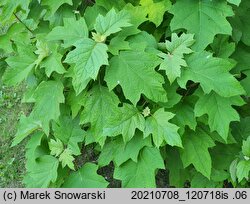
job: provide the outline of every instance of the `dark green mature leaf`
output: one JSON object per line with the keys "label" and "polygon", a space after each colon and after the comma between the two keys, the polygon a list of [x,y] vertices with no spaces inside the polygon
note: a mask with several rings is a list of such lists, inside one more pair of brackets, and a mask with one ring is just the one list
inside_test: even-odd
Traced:
{"label": "dark green mature leaf", "polygon": [[135,130],[138,129],[142,131],[144,131],[145,123],[145,121],[141,113],[134,107],[132,105],[124,104],[122,108],[109,120],[105,126],[104,130],[104,134],[110,136],[116,136],[120,134],[123,136],[123,139],[125,143],[131,139],[134,135],[135,134]]}
{"label": "dark green mature leaf", "polygon": [[26,176],[24,180],[25,185],[30,188],[47,188],[51,182],[55,182],[57,178],[57,170],[59,163],[59,161],[54,157],[49,155],[45,155],[43,156],[38,158],[36,162],[33,164],[32,169],[28,169],[30,170]]}
{"label": "dark green mature leaf", "polygon": [[41,3],[42,5],[47,6],[48,6],[52,14],[54,14],[61,5],[65,3],[72,5],[72,0],[62,0],[58,1],[48,0],[42,0]]}
{"label": "dark green mature leaf", "polygon": [[51,32],[48,34],[46,38],[50,41],[54,41],[63,40],[64,42],[64,46],[67,47],[71,46],[77,42],[77,41],[88,37],[88,28],[87,26],[84,18],[80,18],[77,22],[74,18],[64,18],[63,21],[64,21],[64,25],[62,26],[58,26],[53,28]]}
{"label": "dark green mature leaf", "polygon": [[17,134],[16,132],[15,137],[12,143],[12,146],[14,146],[18,144],[29,135],[35,131],[36,130],[42,127],[42,126],[41,122],[37,120],[37,121],[35,120],[31,117],[27,117],[23,115],[21,115],[20,120],[18,125]]}
{"label": "dark green mature leaf", "polygon": [[243,88],[237,80],[228,72],[234,67],[234,63],[226,59],[212,57],[211,53],[205,52],[201,52],[199,53],[194,53],[187,58],[187,62],[188,66],[182,73],[181,78],[178,79],[178,83],[179,83],[181,87],[185,88],[187,81],[190,80],[200,83],[203,90],[208,95],[212,90],[224,97],[229,97],[244,94],[245,92]]}
{"label": "dark green mature leaf", "polygon": [[211,179],[210,180],[198,172],[193,176],[191,183],[191,187],[194,188],[199,188],[203,187],[208,188],[222,188],[224,184],[224,181],[228,179],[229,178],[229,174],[225,171],[224,170],[220,170],[212,169]]}
{"label": "dark green mature leaf", "polygon": [[80,155],[81,153],[78,143],[83,142],[86,134],[84,130],[82,130],[79,124],[79,121],[76,119],[73,120],[69,117],[68,117],[65,116],[60,118],[58,123],[53,124],[53,126],[54,136],[60,140],[65,144],[63,145],[67,145],[68,147],[72,152],[72,154],[76,155]]}
{"label": "dark green mature leaf", "polygon": [[112,160],[118,166],[119,166],[125,162],[130,159],[135,162],[139,161],[138,160],[138,156],[141,149],[145,146],[151,147],[152,146],[151,142],[150,137],[143,139],[142,134],[136,133],[133,137],[128,143],[124,143],[124,142],[121,137],[118,137],[113,139],[104,145],[104,146],[98,160],[98,164],[101,166],[105,166],[109,164]]}
{"label": "dark green mature leaf", "polygon": [[199,172],[209,179],[211,174],[212,164],[211,157],[208,151],[208,148],[215,146],[215,145],[211,137],[205,131],[200,128],[197,128],[195,132],[193,131],[187,131],[184,136],[183,139],[183,148],[180,152],[182,161],[185,168],[191,164],[193,164],[197,171]]}
{"label": "dark green mature leaf", "polygon": [[211,44],[211,46],[216,55],[216,57],[224,58],[228,58],[232,55],[235,50],[235,45],[234,43],[229,41],[229,37],[227,36],[222,35],[215,37],[213,44]]}
{"label": "dark green mature leaf", "polygon": [[164,142],[172,146],[177,146],[182,147],[182,143],[181,138],[177,131],[178,131],[179,127],[169,122],[169,120],[173,118],[174,114],[170,112],[165,112],[164,109],[159,109],[151,116],[146,119],[145,129],[144,133],[144,137],[146,137],[152,134],[153,140],[156,147],[159,148],[163,143]]}
{"label": "dark green mature leaf", "polygon": [[119,101],[118,97],[112,92],[110,92],[107,88],[98,85],[94,87],[93,87],[91,91],[85,96],[84,109],[81,114],[81,124],[85,124],[90,123],[91,125],[90,130],[87,132],[91,135],[92,141],[97,142],[98,142],[103,145],[105,140],[104,129],[105,128],[107,123],[110,119],[114,115],[119,111],[118,107]]}
{"label": "dark green mature leaf", "polygon": [[216,130],[225,141],[227,141],[228,136],[229,132],[229,126],[232,121],[239,121],[240,119],[239,115],[236,110],[231,106],[235,105],[238,106],[242,106],[244,103],[243,99],[239,96],[232,97],[228,98],[222,97],[217,94],[213,92],[209,93],[211,94],[205,95],[203,93],[199,93],[199,98],[194,108],[195,115],[199,117],[203,115],[204,114],[208,114],[208,123],[212,131]]}
{"label": "dark green mature leaf", "polygon": [[119,11],[121,12],[116,13],[115,9],[111,9],[106,15],[105,17],[101,15],[100,15],[96,18],[96,22],[94,27],[97,32],[103,36],[107,37],[112,34],[121,31],[122,26],[123,27],[128,27],[132,25],[129,23],[130,19],[130,17],[129,13],[125,10]]}
{"label": "dark green mature leaf", "polygon": [[249,136],[246,141],[243,141],[242,148],[242,152],[245,156],[250,157],[250,136]]}
{"label": "dark green mature leaf", "polygon": [[[240,6],[236,12],[237,12],[237,17],[239,21],[237,26],[239,26],[238,29],[240,29],[240,30],[242,34],[241,38],[242,42],[249,46],[250,46],[250,36],[249,31],[250,33],[250,27],[248,21],[250,5],[249,1],[245,0],[242,0]],[[233,28],[236,29],[238,28]]]}
{"label": "dark green mature leaf", "polygon": [[101,6],[107,9],[108,11],[112,9],[112,8],[116,8],[121,10],[125,5],[125,4],[124,0],[109,1],[103,0],[96,0],[95,3],[96,1],[96,5]]}
{"label": "dark green mature leaf", "polygon": [[[36,102],[32,112],[29,117],[33,118],[36,121],[40,121],[42,125],[42,128],[47,135],[49,134],[49,125],[51,120],[56,120],[59,118],[60,114],[60,103],[64,103],[64,99],[63,90],[64,88],[62,83],[58,81],[43,81],[36,89],[34,92],[33,96]],[[47,113],[46,115],[43,113]]]}
{"label": "dark green mature leaf", "polygon": [[78,94],[85,89],[88,83],[91,79],[96,79],[100,68],[103,65],[108,65],[108,57],[107,52],[108,48],[105,44],[101,43],[98,43],[90,39],[86,38],[81,40],[80,40],[75,43],[76,49],[70,52],[67,56],[65,60],[66,63],[72,64],[73,68],[72,74],[73,82],[72,82],[75,90],[77,94]]}
{"label": "dark green mature leaf", "polygon": [[183,187],[187,179],[188,181],[189,176],[188,172],[184,168],[181,160],[180,155],[177,149],[169,148],[167,152],[166,165],[166,167],[169,171],[169,182],[170,186],[172,186],[179,187],[179,188]]}
{"label": "dark green mature leaf", "polygon": [[[135,105],[139,101],[141,94],[143,94],[150,99],[156,102],[166,102],[167,100],[166,92],[163,88],[162,85],[164,81],[162,76],[155,71],[155,68],[160,62],[155,55],[144,52],[126,51],[122,51],[119,56],[112,57],[110,65],[107,69],[105,79],[107,83],[110,90],[114,89],[117,85],[121,85],[123,89],[125,96]],[[140,59],[140,61],[137,60]]]}
{"label": "dark green mature leaf", "polygon": [[16,41],[20,41],[20,37],[22,42],[26,41],[26,38],[23,37],[27,34],[23,32],[25,29],[24,25],[20,23],[14,23],[8,28],[7,33],[1,34],[0,37],[0,45],[1,43],[0,49],[4,50],[7,53],[9,53],[13,51],[13,47],[11,42],[15,40]]}
{"label": "dark green mature leaf", "polygon": [[35,48],[31,45],[28,45],[18,44],[17,51],[18,51],[18,55],[9,57],[6,61],[10,67],[10,68],[6,69],[8,70],[4,73],[3,80],[7,85],[14,85],[19,84],[28,77],[28,76],[31,72],[35,66],[35,62],[37,58],[35,54],[33,53]]}
{"label": "dark green mature leaf", "polygon": [[175,115],[172,121],[184,130],[186,125],[187,126],[191,129],[194,130],[195,130],[197,125],[196,119],[194,111],[194,103],[191,98],[192,97],[185,97],[187,98],[181,101],[181,102],[174,106],[173,111],[173,112]]}
{"label": "dark green mature leaf", "polygon": [[108,183],[103,177],[97,174],[97,172],[98,166],[94,164],[90,163],[86,163],[83,167],[76,172],[71,173],[69,177],[66,180],[63,185],[64,188],[103,188],[107,187]]}
{"label": "dark green mature leaf", "polygon": [[64,56],[57,51],[57,46],[54,46],[52,49],[52,51],[46,59],[42,62],[41,63],[41,67],[44,67],[47,76],[50,77],[53,72],[56,72],[60,74],[64,74],[66,71],[63,65],[62,64],[62,57]]}
{"label": "dark green mature leaf", "polygon": [[[15,138],[12,144],[13,147],[22,141],[22,140],[36,130],[42,128],[46,135],[49,135],[49,126],[51,120],[57,120],[60,115],[60,104],[64,102],[63,87],[62,83],[57,81],[44,81],[37,87],[33,94],[33,97],[36,103],[29,117],[22,116]],[[48,113],[47,110],[51,110]]]}
{"label": "dark green mature leaf", "polygon": [[156,187],[155,177],[156,169],[164,169],[164,163],[162,158],[158,149],[151,147],[145,147],[140,154],[137,163],[131,160],[128,161],[119,167],[116,167],[115,170],[114,174],[114,178],[121,180],[122,180],[122,187],[131,188],[139,188]]}
{"label": "dark green mature leaf", "polygon": [[22,0],[14,1],[4,0],[0,2],[0,6],[3,6],[3,10],[1,12],[0,19],[3,23],[10,19],[13,13],[20,7],[26,12],[28,11],[28,7],[31,1],[32,0]]}
{"label": "dark green mature leaf", "polygon": [[229,22],[227,21],[226,17],[233,16],[233,12],[231,6],[227,5],[226,1],[218,1],[196,0],[178,0],[173,6],[170,11],[174,16],[170,24],[172,31],[182,28],[186,29],[190,33],[194,33],[195,35],[196,42],[194,46],[193,45],[194,49],[200,51],[207,47],[212,42],[215,35],[220,34],[224,34],[231,35],[232,29]]}
{"label": "dark green mature leaf", "polygon": [[223,169],[228,170],[230,165],[232,162],[236,157],[236,156],[240,150],[240,147],[236,144],[227,144],[217,143],[216,146],[211,149],[210,152],[212,159],[212,163],[215,169]]}

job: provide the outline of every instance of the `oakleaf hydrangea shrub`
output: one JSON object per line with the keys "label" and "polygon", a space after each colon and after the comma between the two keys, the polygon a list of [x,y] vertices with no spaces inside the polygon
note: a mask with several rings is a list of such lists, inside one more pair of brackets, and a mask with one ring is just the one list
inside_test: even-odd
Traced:
{"label": "oakleaf hydrangea shrub", "polygon": [[2,25],[9,25],[8,29],[0,38],[2,82],[8,86],[15,86],[23,83],[27,86],[22,102],[32,104],[32,111],[27,115],[21,115],[12,147],[28,138],[26,148],[26,173],[22,181],[26,187],[109,187],[113,181],[120,182],[121,187],[157,187],[159,172],[164,172],[165,186],[176,187],[249,187],[250,155],[250,14],[250,1],[245,0],[89,0],[1,0],[0,21]]}

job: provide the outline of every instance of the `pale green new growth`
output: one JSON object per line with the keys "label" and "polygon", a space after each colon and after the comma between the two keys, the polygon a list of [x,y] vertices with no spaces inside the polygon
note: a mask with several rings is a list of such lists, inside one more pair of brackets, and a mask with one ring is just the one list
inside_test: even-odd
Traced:
{"label": "pale green new growth", "polygon": [[181,67],[187,67],[186,61],[184,59],[184,54],[189,54],[193,52],[189,47],[194,43],[194,36],[191,34],[183,34],[179,37],[178,38],[177,34],[173,33],[172,36],[171,42],[166,40],[165,45],[165,46],[167,50],[167,54],[163,53],[161,53],[158,55],[164,59],[160,66],[160,70],[165,70],[168,78],[171,84],[173,83],[176,78],[181,76]]}

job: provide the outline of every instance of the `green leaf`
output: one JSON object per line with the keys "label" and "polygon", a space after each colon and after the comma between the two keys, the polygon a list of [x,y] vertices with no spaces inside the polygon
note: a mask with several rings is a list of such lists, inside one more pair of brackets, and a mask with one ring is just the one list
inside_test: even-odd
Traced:
{"label": "green leaf", "polygon": [[117,111],[119,111],[118,107],[119,101],[118,97],[112,92],[110,92],[107,88],[97,85],[92,88],[85,97],[85,101],[83,105],[84,109],[81,114],[81,119],[80,123],[83,124],[91,123],[91,126],[88,132],[90,134],[93,141],[98,142],[103,145],[105,140],[105,137],[103,133],[104,129],[106,125],[107,121],[109,121],[112,116],[116,114]]}
{"label": "green leaf", "polygon": [[158,49],[158,44],[156,40],[153,35],[150,34],[144,31],[141,32],[132,34],[134,35],[132,37],[131,35],[128,39],[130,46],[133,51],[144,51],[148,53],[157,54],[161,52]]}
{"label": "green leaf", "polygon": [[58,26],[53,28],[51,32],[47,35],[46,39],[50,41],[64,40],[64,47],[74,46],[73,45],[79,40],[87,38],[89,34],[88,32],[88,28],[87,26],[84,18],[80,18],[80,19],[76,21],[74,18],[65,18],[63,19],[64,25],[62,26]]}
{"label": "green leaf", "polygon": [[227,0],[229,3],[234,4],[238,6],[239,6],[239,5],[241,2],[241,0]]}
{"label": "green leaf", "polygon": [[44,81],[39,84],[39,85],[34,92],[33,96],[36,102],[32,112],[29,117],[33,118],[36,121],[40,121],[42,125],[42,127],[44,131],[48,136],[49,133],[49,125],[51,120],[57,120],[60,115],[60,103],[64,103],[64,99],[63,90],[64,88],[62,83],[58,81]]}
{"label": "green leaf", "polygon": [[122,187],[129,188],[152,188],[156,187],[156,183],[155,179],[156,169],[164,169],[164,162],[158,149],[151,147],[144,147],[139,156],[137,163],[131,160],[127,161],[127,162],[120,166],[115,168],[114,174],[114,178],[117,179],[122,180]]}
{"label": "green leaf", "polygon": [[199,188],[203,187],[208,188],[223,188],[224,184],[224,181],[228,179],[228,175],[229,176],[227,172],[223,170],[220,170],[212,169],[211,180],[208,179],[198,172],[193,176],[191,183],[191,187],[194,188]]}
{"label": "green leaf", "polygon": [[62,0],[58,1],[48,0],[42,0],[41,3],[43,6],[48,6],[52,14],[53,14],[57,11],[60,6],[66,3],[72,5],[72,0]]}
{"label": "green leaf", "polygon": [[211,172],[212,166],[211,157],[209,153],[208,149],[216,145],[214,143],[209,134],[200,128],[197,128],[195,132],[190,130],[186,132],[183,138],[183,146],[184,148],[180,150],[180,153],[183,164],[185,168],[192,164],[194,165],[195,169],[209,179],[210,179]]}
{"label": "green leaf", "polygon": [[23,10],[27,12],[28,10],[29,5],[31,0],[21,0],[15,1],[3,0],[0,4],[0,6],[3,6],[0,17],[0,21],[3,23],[10,19],[13,14],[17,9],[17,8],[21,7]]}
{"label": "green leaf", "polygon": [[221,36],[216,36],[214,40],[213,44],[211,44],[211,46],[213,50],[216,54],[216,57],[224,58],[228,58],[232,55],[235,50],[235,43],[229,41],[229,37],[228,36],[220,35]]}
{"label": "green leaf", "polygon": [[[114,89],[117,85],[121,85],[125,96],[135,105],[139,101],[141,94],[143,94],[150,99],[156,102],[166,102],[167,100],[166,92],[161,85],[164,83],[163,77],[154,70],[159,63],[160,62],[155,55],[144,52],[138,51],[122,51],[119,56],[113,57],[110,61],[110,65],[107,69],[105,77],[105,81],[106,81],[110,90]],[[137,60],[140,59],[140,61]]]}
{"label": "green leaf", "polygon": [[250,33],[250,27],[248,22],[249,12],[250,6],[249,1],[244,0],[244,1],[241,2],[240,6],[236,12],[237,14],[236,18],[238,18],[238,21],[236,25],[237,27],[233,29],[238,29],[240,30],[242,35],[241,37],[241,41],[245,44],[249,46],[250,46],[250,36],[249,31]]}
{"label": "green leaf", "polygon": [[181,138],[177,131],[178,131],[179,127],[169,122],[169,120],[173,118],[174,114],[170,112],[165,112],[163,108],[157,110],[154,114],[146,119],[144,135],[145,138],[151,134],[152,134],[154,145],[158,148],[162,145],[164,141],[168,144],[172,146],[177,146],[182,147],[182,143]]}
{"label": "green leaf", "polygon": [[24,139],[32,133],[38,129],[42,127],[42,125],[40,121],[37,121],[30,117],[26,117],[25,115],[21,115],[17,129],[17,132],[11,146],[13,147],[14,146],[18,144]]}
{"label": "green leaf", "polygon": [[234,183],[236,183],[237,179],[237,178],[236,174],[237,170],[238,159],[235,159],[235,161],[234,159],[230,165],[229,169],[231,178]]}
{"label": "green leaf", "polygon": [[236,138],[240,138],[241,141],[242,139],[242,138],[246,140],[250,134],[250,128],[249,124],[250,122],[250,118],[249,116],[247,117],[241,118],[239,123],[233,123],[232,126],[232,132],[234,137]]}
{"label": "green leaf", "polygon": [[50,50],[47,43],[38,40],[36,44],[37,51],[36,49],[35,54],[39,55],[38,56],[37,60],[35,61],[36,67],[34,68],[37,68],[43,60],[45,58],[48,56],[49,56],[50,52]]}
{"label": "green leaf", "polygon": [[[11,146],[28,141],[25,150],[25,174],[18,170],[12,179],[24,177],[23,182],[27,187],[46,188],[75,187],[79,188],[114,187],[157,187],[225,187],[225,182],[236,187],[247,187],[249,182],[250,140],[250,48],[249,0],[58,0],[0,0],[0,143],[6,144],[4,136],[7,130],[17,130]],[[0,183],[8,181],[11,168],[5,168],[3,172],[1,166],[7,167],[15,164],[14,158],[8,159],[13,149],[6,155],[5,148],[1,148],[0,153],[7,162],[7,166],[0,164]],[[93,160],[95,164],[85,163]],[[112,182],[118,178],[121,182]]]}
{"label": "green leaf", "polygon": [[188,54],[192,53],[192,51],[189,47],[194,43],[193,35],[183,33],[179,38],[176,33],[172,33],[172,41],[166,41],[165,44],[166,48],[168,52],[167,54],[163,53],[161,53],[158,55],[164,59],[160,66],[160,70],[165,70],[168,78],[171,84],[173,83],[173,82],[176,78],[181,76],[181,67],[187,67],[186,61],[184,59],[184,54]]}
{"label": "green leaf", "polygon": [[27,188],[47,188],[51,182],[55,182],[57,178],[57,169],[59,164],[58,160],[54,157],[49,155],[45,155],[43,156],[38,158],[36,162],[34,164],[31,170],[29,170],[27,175],[24,179],[24,183]]}
{"label": "green leaf", "polygon": [[3,76],[3,80],[5,84],[10,85],[15,85],[20,84],[23,80],[27,79],[28,76],[31,72],[35,66],[35,62],[37,58],[35,54],[32,52],[34,52],[34,48],[32,45],[28,45],[18,44],[17,48],[18,54],[17,56],[13,56],[9,57],[6,61],[10,67],[6,71]]}
{"label": "green leaf", "polygon": [[47,144],[49,144],[49,148],[51,152],[50,154],[53,156],[57,157],[63,152],[64,148],[63,144],[59,139],[53,140],[55,139],[51,139],[49,143]]}
{"label": "green leaf", "polygon": [[143,23],[147,21],[146,15],[147,17],[147,13],[146,9],[142,9],[142,7],[138,6],[134,6],[130,3],[129,3],[123,8],[125,9],[130,13],[131,19],[131,24],[136,28]]}
{"label": "green leaf", "polygon": [[224,169],[229,170],[230,165],[235,158],[235,156],[239,153],[240,149],[238,145],[239,144],[227,144],[217,143],[216,146],[211,149],[210,152],[212,160],[213,167],[217,169]]}
{"label": "green leaf", "polygon": [[131,49],[129,45],[129,44],[130,43],[125,40],[127,36],[117,35],[116,37],[112,38],[108,47],[110,53],[114,55],[118,55],[120,50],[129,50]]}
{"label": "green leaf", "polygon": [[250,56],[250,50],[249,46],[244,45],[243,43],[239,43],[236,48],[234,54],[233,52],[232,58],[236,60],[237,62],[235,69],[234,67],[234,72],[239,73],[242,71],[244,71],[249,70]]}
{"label": "green leaf", "polygon": [[43,148],[43,141],[44,133],[40,132],[35,132],[37,133],[32,134],[32,136],[27,143],[26,147],[25,145],[26,153],[25,151],[26,162],[25,166],[26,168],[26,172],[24,177],[24,181],[25,180],[29,178],[29,173],[27,172],[32,172],[33,170],[34,165],[35,165],[38,158],[42,156],[47,155],[47,153]]}
{"label": "green leaf", "polygon": [[250,136],[248,136],[247,140],[244,140],[242,146],[242,152],[245,156],[250,157]]}
{"label": "green leaf", "polygon": [[125,142],[129,141],[134,135],[135,134],[135,130],[138,129],[142,131],[144,130],[145,122],[145,121],[142,115],[138,110],[138,109],[133,106],[128,104],[124,104],[122,108],[109,120],[105,126],[104,130],[104,134],[108,136],[116,136],[122,133],[123,139]]}
{"label": "green leaf", "polygon": [[84,90],[88,83],[91,79],[96,79],[100,68],[103,65],[109,65],[107,52],[108,48],[105,44],[101,43],[97,43],[94,41],[90,39],[86,38],[75,43],[76,49],[70,52],[67,56],[65,60],[65,62],[73,65],[73,77],[72,75],[73,81],[73,85],[76,92],[78,94],[83,90]]}
{"label": "green leaf", "polygon": [[152,22],[158,27],[161,23],[163,20],[164,13],[171,8],[171,1],[167,0],[159,1],[155,2],[152,0],[140,0],[141,9],[143,9],[145,10],[147,14],[147,18]]}
{"label": "green leaf", "polygon": [[237,64],[235,68],[233,69],[234,73],[239,74],[239,75],[242,74],[246,75],[246,78],[245,78],[240,81],[242,86],[243,86],[247,93],[247,96],[250,96],[250,87],[249,89],[250,81],[250,73],[249,69],[250,57],[250,50],[249,46],[244,45],[243,43],[239,43],[237,46],[235,51],[231,58],[234,58],[237,62]]}
{"label": "green leaf", "polygon": [[76,95],[75,91],[71,91],[68,96],[67,100],[69,105],[71,106],[72,118],[76,118],[76,117],[81,109],[83,103],[84,103],[86,95],[87,95],[87,91],[86,90],[82,92],[78,95]]}
{"label": "green leaf", "polygon": [[175,124],[184,130],[187,125],[190,129],[195,130],[197,124],[194,111],[194,102],[192,101],[192,97],[186,97],[185,99],[180,102],[176,105],[175,105],[173,109],[173,113],[175,114],[174,118],[172,120]]}
{"label": "green leaf", "polygon": [[59,158],[59,161],[62,162],[62,167],[65,168],[63,167],[68,166],[70,169],[75,170],[73,162],[74,161],[74,157],[72,156],[72,152],[71,150],[67,148],[67,149],[64,150],[61,154]]}
{"label": "green leaf", "polygon": [[13,51],[13,47],[11,42],[16,41],[21,37],[22,37],[22,41],[25,41],[25,39],[23,39],[23,31],[25,30],[25,26],[24,28],[23,24],[18,23],[14,23],[8,28],[7,33],[5,33],[0,35],[0,39],[1,49],[5,51],[3,52],[9,53]]}
{"label": "green leaf", "polygon": [[50,77],[53,72],[56,72],[60,74],[64,74],[66,71],[63,65],[62,64],[62,59],[63,55],[62,55],[57,51],[57,47],[59,46],[53,46],[51,52],[47,58],[41,62],[41,68],[45,68],[45,72],[48,77]]}
{"label": "green leaf", "polygon": [[167,152],[166,165],[166,166],[169,171],[169,182],[170,186],[178,187],[180,188],[184,187],[185,182],[188,180],[188,176],[189,176],[188,172],[184,169],[180,156],[178,150],[173,148],[169,148]]}
{"label": "green leaf", "polygon": [[173,6],[170,11],[174,16],[170,24],[172,31],[183,28],[187,30],[190,33],[194,33],[195,35],[196,42],[193,47],[196,50],[200,51],[205,49],[209,44],[213,42],[214,36],[218,34],[224,34],[231,35],[232,29],[229,22],[227,21],[226,17],[233,16],[234,14],[231,7],[227,5],[226,1],[218,1],[196,0],[178,0]]}
{"label": "green leaf", "polygon": [[99,157],[98,162],[99,166],[105,166],[109,164],[112,160],[118,166],[119,166],[130,159],[135,162],[139,161],[138,160],[138,156],[141,149],[146,146],[150,147],[152,146],[151,141],[149,137],[144,139],[142,136],[142,134],[136,133],[132,139],[129,142],[125,143],[124,142],[121,137],[117,137],[111,140],[105,144],[103,148]]}
{"label": "green leaf", "polygon": [[195,116],[199,117],[205,114],[209,115],[208,116],[208,123],[211,130],[212,131],[217,131],[222,138],[223,138],[226,142],[228,137],[229,131],[229,126],[232,121],[239,121],[240,119],[239,115],[236,110],[232,107],[233,105],[238,106],[242,106],[244,103],[243,99],[239,96],[232,97],[228,98],[222,97],[217,94],[213,92],[207,95],[202,94],[201,92],[198,94],[199,98],[194,108]]}
{"label": "green leaf", "polygon": [[130,15],[129,14],[126,10],[122,10],[117,13],[114,8],[107,13],[105,17],[100,14],[98,16],[96,19],[96,23],[95,23],[94,27],[97,33],[101,34],[103,36],[107,37],[112,34],[121,31],[121,28],[131,26],[130,22],[129,24],[130,19]]}
{"label": "green leaf", "polygon": [[97,174],[97,172],[98,166],[94,164],[90,163],[86,163],[83,167],[76,172],[71,173],[67,179],[65,181],[62,187],[65,188],[104,188],[108,186],[108,182],[101,176]]}
{"label": "green leaf", "polygon": [[125,5],[125,4],[124,0],[109,1],[105,0],[97,0],[95,1],[98,6],[102,6],[103,7],[107,10],[111,10],[112,8],[116,8],[121,10]]}
{"label": "green leaf", "polygon": [[171,41],[166,40],[165,44],[167,51],[174,55],[182,57],[185,55],[183,54],[189,54],[193,52],[189,47],[195,42],[193,34],[187,34],[183,33],[179,38],[178,35],[176,33],[172,33],[171,40]]}
{"label": "green leaf", "polygon": [[32,137],[30,137],[29,142],[28,140],[26,147],[25,145],[26,150],[25,155],[27,161],[25,166],[26,168],[26,173],[25,177],[28,177],[27,172],[32,171],[33,167],[36,162],[37,158],[38,158],[45,155],[46,153],[43,151],[41,151],[42,147],[42,140],[44,136],[44,133],[40,132],[35,132],[37,133],[32,134]]}
{"label": "green leaf", "polygon": [[236,174],[239,182],[240,182],[245,178],[248,182],[249,177],[250,167],[250,160],[241,160],[237,165],[236,170]]}
{"label": "green leaf", "polygon": [[80,143],[84,141],[85,135],[86,134],[84,130],[82,130],[77,119],[72,120],[70,117],[65,116],[60,118],[58,123],[54,123],[53,126],[54,136],[60,140],[71,150],[73,155],[77,155],[76,156],[81,154],[81,151],[78,145],[78,143]]}
{"label": "green leaf", "polygon": [[165,104],[164,102],[164,107],[167,108],[171,108],[180,102],[182,97],[179,92],[178,94],[177,92],[177,88],[178,90],[179,86],[176,81],[175,83],[174,81],[174,83],[170,85],[169,83],[164,84],[165,91],[166,89],[167,91],[168,96],[168,100]]}
{"label": "green leaf", "polygon": [[184,59],[182,59],[182,57],[170,54],[171,53],[165,54],[166,53],[162,53],[158,55],[164,59],[160,66],[160,70],[165,70],[167,76],[171,84],[173,83],[176,78],[180,77],[181,73],[181,67],[187,67],[187,65]]}
{"label": "green leaf", "polygon": [[191,80],[200,84],[204,92],[208,95],[212,90],[214,91],[223,97],[229,97],[244,94],[245,92],[240,83],[228,72],[233,68],[234,64],[230,61],[226,59],[216,58],[211,56],[211,53],[205,52],[198,53],[194,53],[187,58],[187,62],[188,66],[182,73],[181,78],[178,78],[178,82],[181,87],[185,88],[187,81]]}

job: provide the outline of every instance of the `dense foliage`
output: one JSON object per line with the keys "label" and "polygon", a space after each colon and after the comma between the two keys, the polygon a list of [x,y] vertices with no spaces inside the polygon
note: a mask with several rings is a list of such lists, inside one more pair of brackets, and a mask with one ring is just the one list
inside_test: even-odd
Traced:
{"label": "dense foliage", "polygon": [[[110,180],[102,169],[107,168],[113,173],[113,179],[120,180],[122,187],[156,187],[156,176],[158,171],[165,172],[165,179],[169,186],[182,187],[222,187],[226,186],[243,187],[249,186],[250,157],[250,10],[250,1],[246,0],[100,0],[93,1],[86,0],[0,0],[0,24],[9,26],[8,32],[0,36],[0,47],[1,51],[0,68],[3,82],[9,86],[25,83],[27,89],[21,102],[33,104],[31,114],[21,116],[15,138],[11,146],[17,145],[29,135],[29,140],[26,147],[26,174],[23,180],[26,187],[108,187]],[[83,160],[90,148],[93,156]]]}

